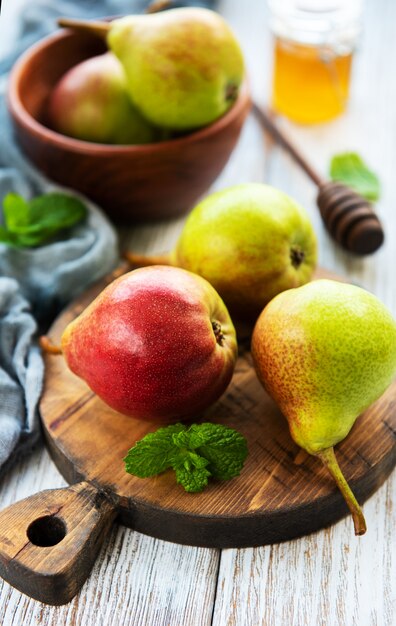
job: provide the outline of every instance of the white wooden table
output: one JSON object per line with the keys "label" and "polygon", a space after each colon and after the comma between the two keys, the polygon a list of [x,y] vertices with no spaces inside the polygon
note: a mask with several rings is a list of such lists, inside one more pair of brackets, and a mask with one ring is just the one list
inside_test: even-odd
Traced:
{"label": "white wooden table", "polygon": [[[292,542],[252,549],[232,550],[201,549],[163,542],[122,527],[115,527],[102,549],[91,576],[71,603],[63,607],[50,607],[31,600],[0,580],[0,625],[5,626],[75,626],[205,626],[211,624],[218,626],[333,626],[393,626],[396,622],[396,472],[363,507],[369,528],[365,537],[355,538],[349,517],[330,528]],[[321,266],[344,275],[377,294],[396,315],[396,192],[394,188],[396,157],[396,3],[392,0],[367,0],[365,33],[354,69],[351,103],[347,114],[330,124],[314,127],[298,127],[283,121],[285,127],[321,170],[325,173],[331,154],[344,150],[358,150],[380,174],[384,192],[377,208],[386,228],[387,240],[381,251],[371,258],[356,259],[336,248],[325,233],[315,205],[315,191],[311,184],[285,155],[269,141],[263,144],[258,127],[253,120],[248,120],[238,147],[215,188],[246,181],[264,181],[279,187],[299,200],[309,210],[319,238]],[[270,82],[271,48],[264,0],[222,0],[220,10],[233,26],[244,48],[254,94],[262,102],[266,101]],[[43,489],[59,487],[66,484],[42,447],[0,479],[0,508]],[[162,252],[172,245],[180,231],[182,219],[167,225],[147,225],[122,234],[136,251]],[[3,0],[0,51],[4,50],[16,31],[19,0]]]}

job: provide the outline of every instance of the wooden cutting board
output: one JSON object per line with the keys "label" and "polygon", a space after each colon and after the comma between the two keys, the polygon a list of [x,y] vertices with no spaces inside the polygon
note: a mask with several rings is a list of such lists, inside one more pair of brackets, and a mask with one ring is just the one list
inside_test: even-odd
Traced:
{"label": "wooden cutting board", "polygon": [[[342,497],[321,463],[309,456],[298,466],[294,461],[299,450],[289,435],[287,423],[256,378],[249,350],[249,340],[246,336],[240,344],[240,354],[232,382],[224,395],[204,416],[205,420],[219,422],[238,429],[248,440],[249,454],[240,477],[226,482],[212,482],[201,494],[188,494],[176,483],[172,470],[152,479],[138,479],[125,473],[123,459],[131,446],[148,432],[159,427],[120,415],[108,407],[78,378],[69,371],[62,356],[45,355],[46,370],[44,391],[41,402],[42,426],[49,450],[57,466],[72,488],[45,491],[11,506],[0,514],[0,574],[12,584],[34,598],[53,604],[63,604],[73,597],[88,575],[100,546],[114,519],[141,532],[166,540],[185,544],[219,548],[257,546],[287,540],[321,529],[347,515],[348,511]],[[395,410],[396,388],[396,383],[358,419],[350,434],[336,449],[339,464],[359,501],[363,502],[381,485],[396,463],[396,414]],[[84,294],[57,319],[49,333],[52,340],[57,343],[65,326],[81,312],[115,275]],[[330,276],[322,271],[319,276]]]}

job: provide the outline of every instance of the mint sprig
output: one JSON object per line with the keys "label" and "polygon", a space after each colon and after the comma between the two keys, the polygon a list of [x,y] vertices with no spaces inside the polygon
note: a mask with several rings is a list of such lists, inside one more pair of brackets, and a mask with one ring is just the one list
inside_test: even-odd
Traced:
{"label": "mint sprig", "polygon": [[379,199],[380,195],[380,183],[376,174],[370,170],[361,157],[356,153],[350,152],[333,155],[330,166],[330,175],[332,180],[341,182],[347,185],[359,193],[365,198],[370,201],[375,201]]}
{"label": "mint sprig", "polygon": [[143,478],[153,476],[163,472],[168,469],[173,469],[176,474],[176,481],[183,486],[186,491],[192,493],[201,491],[207,486],[209,478],[213,477],[220,480],[227,480],[239,475],[248,452],[246,439],[234,429],[218,424],[206,422],[201,424],[194,424],[188,427],[182,424],[176,424],[161,428],[155,432],[148,434],[131,448],[124,460],[126,471],[131,474]]}
{"label": "mint sprig", "polygon": [[5,197],[3,204],[4,226],[0,226],[0,242],[17,247],[37,247],[47,242],[61,231],[74,225],[86,217],[87,210],[84,204],[78,198],[61,193],[49,193],[27,201],[18,194],[10,193]]}

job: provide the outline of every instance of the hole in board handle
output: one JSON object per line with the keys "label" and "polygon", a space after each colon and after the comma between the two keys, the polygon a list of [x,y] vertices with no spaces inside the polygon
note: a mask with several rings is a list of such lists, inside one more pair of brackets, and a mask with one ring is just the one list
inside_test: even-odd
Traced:
{"label": "hole in board handle", "polygon": [[66,524],[61,518],[54,516],[47,515],[36,519],[27,527],[27,536],[31,543],[40,547],[47,547],[56,545],[66,536]]}

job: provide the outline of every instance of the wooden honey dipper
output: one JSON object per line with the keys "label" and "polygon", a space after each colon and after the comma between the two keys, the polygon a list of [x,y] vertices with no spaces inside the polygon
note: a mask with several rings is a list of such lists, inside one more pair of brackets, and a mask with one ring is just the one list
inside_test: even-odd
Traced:
{"label": "wooden honey dipper", "polygon": [[320,176],[272,120],[268,112],[263,108],[254,103],[253,111],[264,130],[270,133],[277,143],[283,146],[296,162],[306,173],[318,188],[317,204],[326,228],[335,241],[348,251],[360,255],[373,253],[381,246],[384,240],[384,232],[381,224],[372,206],[367,200],[347,186],[339,182],[326,180]]}

